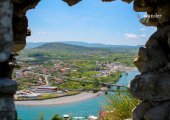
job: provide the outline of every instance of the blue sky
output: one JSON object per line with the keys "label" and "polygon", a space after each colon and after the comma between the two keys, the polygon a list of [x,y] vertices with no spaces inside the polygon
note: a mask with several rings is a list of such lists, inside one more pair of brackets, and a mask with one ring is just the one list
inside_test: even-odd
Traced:
{"label": "blue sky", "polygon": [[[139,23],[138,13],[133,11],[133,5],[125,3],[120,1],[105,3],[101,2],[101,0],[84,0],[75,6],[69,7],[66,3],[61,0],[42,0],[39,4],[34,10],[30,10],[27,14],[29,21],[29,27],[32,31],[32,36],[27,38],[27,42],[48,42],[71,41],[79,41],[93,43],[100,43],[118,45],[143,45],[152,33],[156,31],[156,28],[152,27],[146,27]],[[144,13],[139,13],[142,14]]]}

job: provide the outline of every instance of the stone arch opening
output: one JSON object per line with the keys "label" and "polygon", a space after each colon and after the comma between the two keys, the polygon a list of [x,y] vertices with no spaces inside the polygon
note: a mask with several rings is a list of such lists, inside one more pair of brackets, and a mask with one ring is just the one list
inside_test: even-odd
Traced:
{"label": "stone arch opening", "polygon": [[[170,106],[169,108],[170,103],[169,99],[170,97],[169,93],[170,89],[169,84],[170,72],[169,58],[170,60],[170,54],[169,50],[170,46],[169,37],[170,39],[170,2],[166,0],[153,0],[149,1],[145,0],[134,0],[134,6],[134,10],[138,12],[147,12],[150,17],[146,17],[140,20],[140,22],[147,26],[155,26],[159,29],[150,37],[144,48],[140,48],[137,59],[135,63],[139,70],[142,74],[138,76],[131,82],[129,90],[135,97],[144,101],[136,107],[133,112],[133,120],[141,119],[148,120],[154,120],[158,119],[163,120],[170,120]],[[25,15],[27,10],[32,8],[36,6],[40,0],[29,0],[31,1],[23,0],[2,0],[0,3],[0,27],[1,25],[0,32],[1,35],[0,40],[1,47],[2,45],[0,56],[0,65],[2,68],[0,69],[1,79],[0,93],[2,93],[1,97],[0,118],[3,120],[9,119],[11,120],[15,120],[16,116],[15,109],[12,96],[15,92],[17,88],[17,84],[13,81],[9,80],[9,73],[8,65],[11,53],[18,51],[24,48],[24,44],[19,43],[25,41],[26,36],[31,34],[27,27],[27,20]],[[81,1],[79,0],[63,0],[70,5],[73,5]],[[129,3],[133,1],[133,0],[122,0]],[[107,1],[109,2],[114,0],[101,0],[103,1]],[[8,79],[3,79],[7,77]]]}

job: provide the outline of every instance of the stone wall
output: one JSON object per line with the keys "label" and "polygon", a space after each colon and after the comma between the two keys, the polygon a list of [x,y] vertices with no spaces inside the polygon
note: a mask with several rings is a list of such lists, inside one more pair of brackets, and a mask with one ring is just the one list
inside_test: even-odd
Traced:
{"label": "stone wall", "polygon": [[141,73],[141,75],[136,76],[134,80],[130,83],[129,90],[133,96],[143,101],[133,110],[133,120],[170,120],[170,64],[170,1],[166,0],[135,0],[134,3],[134,10],[138,12],[147,12],[148,16],[140,20],[141,23],[147,26],[153,26],[157,27],[157,31],[151,36],[145,45],[145,47],[140,48],[139,51],[138,56],[134,62],[138,69]]}
{"label": "stone wall", "polygon": [[12,71],[11,70],[8,63],[8,60],[10,56],[12,43],[13,43],[12,26],[12,22],[13,8],[11,0],[1,0],[0,3],[0,47],[1,45],[0,50],[0,119],[3,120],[15,120],[16,118],[16,113],[14,104],[13,99],[13,93],[15,93],[17,86],[16,82],[8,79],[9,75],[8,73]]}
{"label": "stone wall", "polygon": [[15,81],[11,80],[11,76],[13,67],[12,63],[14,54],[24,48],[26,43],[26,36],[30,35],[30,30],[27,30],[28,24],[27,17],[26,19],[26,14],[27,10],[28,10],[35,7],[40,0],[0,0],[0,51],[0,120],[17,120],[17,116],[14,103],[13,96],[15,93],[17,89],[17,84]]}
{"label": "stone wall", "polygon": [[[158,29],[149,39],[144,47],[139,49],[138,56],[134,62],[137,67],[141,73],[141,75],[136,76],[134,80],[130,83],[129,88],[130,93],[135,97],[143,101],[133,110],[132,120],[170,120],[170,57],[170,0],[121,0],[128,3],[133,2],[134,6],[134,10],[137,12],[146,12],[148,15],[148,17],[143,18],[139,21],[143,24],[147,26],[154,26]],[[28,27],[28,21],[26,16],[26,12],[30,9],[34,8],[41,0],[0,0],[0,46],[1,44],[0,53],[0,120],[16,120],[17,118],[13,99],[13,95],[17,89],[17,82],[10,80],[12,69],[10,62],[12,59],[13,54],[21,50],[25,47],[26,43],[26,37],[32,34]],[[62,0],[71,6],[81,1],[82,0]],[[114,0],[100,0],[106,2],[116,1]]]}

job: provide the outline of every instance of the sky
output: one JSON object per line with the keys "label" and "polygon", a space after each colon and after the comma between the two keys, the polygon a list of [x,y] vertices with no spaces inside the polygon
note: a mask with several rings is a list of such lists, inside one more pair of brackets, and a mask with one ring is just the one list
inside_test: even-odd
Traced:
{"label": "sky", "polygon": [[101,0],[84,0],[76,5],[71,7],[61,0],[42,0],[35,9],[28,11],[27,15],[29,22],[29,27],[32,32],[32,36],[27,37],[27,42],[50,42],[73,41],[78,41],[92,43],[99,43],[117,45],[144,45],[147,40],[152,33],[156,31],[156,27],[145,27],[144,25],[140,24],[138,16],[144,15],[146,13],[136,13],[133,9],[133,4],[128,4],[119,0],[112,2],[101,2]]}

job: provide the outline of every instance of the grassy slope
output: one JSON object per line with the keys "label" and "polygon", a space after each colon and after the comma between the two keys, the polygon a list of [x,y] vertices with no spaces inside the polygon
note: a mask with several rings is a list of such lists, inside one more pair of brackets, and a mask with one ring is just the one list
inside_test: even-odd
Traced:
{"label": "grassy slope", "polygon": [[33,49],[25,49],[25,50],[21,52],[21,57],[23,56],[36,57],[40,62],[41,59],[38,59],[43,57],[46,56],[46,61],[49,60],[53,59],[64,60],[93,60],[102,61],[119,62],[124,63],[127,65],[133,66],[132,65],[133,61],[137,52],[137,48],[131,47],[133,48],[127,47],[129,48],[101,48],[83,47],[61,43],[48,43]]}

